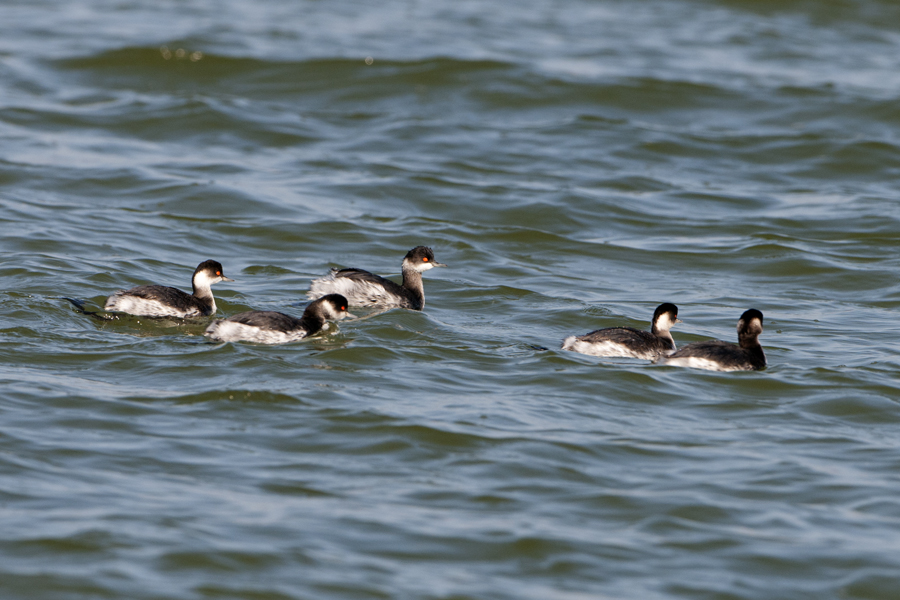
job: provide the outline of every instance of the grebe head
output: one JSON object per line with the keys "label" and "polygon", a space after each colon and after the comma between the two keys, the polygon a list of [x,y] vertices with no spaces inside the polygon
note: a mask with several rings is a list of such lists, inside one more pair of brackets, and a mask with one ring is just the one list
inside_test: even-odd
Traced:
{"label": "grebe head", "polygon": [[749,309],[742,314],[737,325],[737,330],[739,339],[750,338],[755,338],[763,332],[763,315],[760,310],[753,309]]}
{"label": "grebe head", "polygon": [[321,311],[324,318],[329,320],[356,319],[356,316],[348,312],[348,302],[346,297],[340,294],[329,294],[318,299],[311,304],[317,304]]}
{"label": "grebe head", "polygon": [[410,250],[404,258],[402,265],[402,269],[412,269],[421,272],[428,270],[435,267],[446,267],[447,265],[442,263],[436,262],[433,252],[430,247],[419,246]]}
{"label": "grebe head", "polygon": [[193,275],[193,282],[196,287],[207,287],[213,284],[223,281],[235,281],[223,275],[223,266],[218,262],[214,260],[206,260],[197,267]]}
{"label": "grebe head", "polygon": [[677,306],[671,303],[663,303],[656,308],[652,320],[652,324],[653,328],[661,332],[668,332],[673,325],[682,321],[677,318],[678,312]]}

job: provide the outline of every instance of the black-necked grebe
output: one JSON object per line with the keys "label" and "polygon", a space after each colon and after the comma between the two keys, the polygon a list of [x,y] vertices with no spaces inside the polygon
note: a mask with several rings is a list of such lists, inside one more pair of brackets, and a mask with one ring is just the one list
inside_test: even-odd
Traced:
{"label": "black-necked grebe", "polygon": [[399,285],[392,281],[364,270],[354,268],[334,269],[325,277],[313,280],[307,295],[311,300],[327,294],[334,293],[345,295],[351,306],[374,307],[401,307],[420,311],[424,306],[424,291],[421,273],[435,267],[444,267],[448,265],[436,262],[432,251],[429,247],[418,246],[407,253],[402,262],[402,283]]}
{"label": "black-necked grebe", "polygon": [[758,339],[763,330],[763,315],[759,310],[749,309],[742,314],[737,325],[739,344],[735,344],[719,340],[714,340],[691,343],[670,355],[659,359],[660,364],[718,371],[741,371],[760,370],[766,367],[766,358]]}
{"label": "black-necked grebe", "polygon": [[608,357],[624,357],[651,360],[675,350],[675,344],[669,329],[676,323],[682,322],[677,318],[678,308],[674,304],[665,303],[658,306],[652,318],[651,331],[647,332],[629,327],[615,327],[602,329],[580,336],[569,336],[563,342],[562,349],[595,356]]}
{"label": "black-necked grebe", "polygon": [[212,340],[225,342],[244,341],[266,344],[280,344],[296,341],[312,335],[322,330],[328,320],[352,319],[356,317],[347,311],[348,301],[344,296],[337,294],[330,294],[311,302],[305,309],[300,319],[276,311],[250,311],[237,314],[222,320],[216,320],[208,326],[204,334]]}
{"label": "black-necked grebe", "polygon": [[188,294],[176,288],[157,285],[146,285],[116,292],[107,299],[104,310],[114,312],[121,312],[138,316],[187,318],[213,315],[216,311],[216,305],[210,286],[221,281],[234,281],[223,275],[222,264],[213,260],[208,260],[201,263],[194,272],[192,280],[193,294]]}

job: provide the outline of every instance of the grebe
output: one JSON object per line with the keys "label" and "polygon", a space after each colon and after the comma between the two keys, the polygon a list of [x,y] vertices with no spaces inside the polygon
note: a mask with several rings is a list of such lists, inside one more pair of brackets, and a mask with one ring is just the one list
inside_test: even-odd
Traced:
{"label": "grebe", "polygon": [[348,302],[344,296],[337,294],[330,294],[311,302],[306,308],[300,319],[276,311],[250,311],[237,314],[222,320],[216,320],[208,326],[204,334],[212,340],[225,342],[246,341],[267,344],[280,344],[295,341],[312,335],[322,330],[328,320],[352,319],[356,317],[347,311]]}
{"label": "grebe", "polygon": [[735,344],[718,340],[714,340],[691,343],[670,355],[661,358],[657,361],[661,364],[719,371],[739,371],[760,370],[766,367],[766,358],[758,339],[763,330],[763,315],[759,310],[749,309],[742,314],[737,325],[739,344]]}
{"label": "grebe", "polygon": [[673,352],[676,347],[669,330],[676,323],[680,323],[677,306],[670,303],[663,303],[656,308],[652,319],[650,332],[627,327],[615,327],[602,329],[580,336],[569,336],[563,342],[562,349],[595,356],[608,357],[625,357],[652,360],[661,355]]}
{"label": "grebe", "polygon": [[224,276],[222,265],[215,260],[206,260],[197,266],[192,278],[193,294],[188,294],[176,288],[157,285],[140,286],[126,290],[120,290],[111,295],[105,303],[104,310],[112,312],[121,312],[138,316],[187,318],[213,315],[216,311],[216,305],[210,286],[221,281],[235,281]]}
{"label": "grebe", "polygon": [[314,299],[330,293],[339,293],[347,298],[351,306],[374,307],[399,307],[420,310],[424,307],[424,291],[421,273],[435,267],[446,267],[447,265],[436,262],[432,250],[424,246],[419,246],[410,250],[403,259],[401,267],[403,282],[399,285],[392,281],[364,270],[354,268],[334,269],[326,276],[312,281],[307,297]]}

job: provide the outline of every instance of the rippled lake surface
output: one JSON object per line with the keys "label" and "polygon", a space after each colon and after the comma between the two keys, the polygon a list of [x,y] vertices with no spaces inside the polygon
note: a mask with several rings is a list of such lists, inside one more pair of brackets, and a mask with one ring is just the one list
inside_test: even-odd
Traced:
{"label": "rippled lake surface", "polygon": [[[896,599],[900,593],[900,394],[898,327],[900,280],[900,5],[887,0],[486,2],[211,0],[29,0],[0,7],[0,503],[0,597],[14,599],[717,599]],[[395,278],[406,250],[428,244],[449,268],[427,272],[425,311],[396,310],[341,324],[339,332],[284,346],[208,343],[203,323],[127,318],[105,322],[79,313],[63,297],[99,304],[114,290],[150,282],[189,288],[191,271],[205,258],[218,259],[235,282],[215,286],[220,316],[257,308],[300,314],[310,280],[337,266],[358,266]],[[656,304],[669,301],[681,308],[676,344],[714,338],[734,341],[736,319],[747,307],[763,310],[768,368],[760,373],[713,373],[561,352],[562,338],[617,324],[645,328]]]}

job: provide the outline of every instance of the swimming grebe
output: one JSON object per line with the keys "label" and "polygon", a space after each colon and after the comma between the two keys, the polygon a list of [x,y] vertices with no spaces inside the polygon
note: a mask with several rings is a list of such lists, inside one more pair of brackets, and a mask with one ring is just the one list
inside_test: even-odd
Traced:
{"label": "swimming grebe", "polygon": [[340,269],[333,269],[327,276],[313,280],[307,295],[311,300],[330,293],[339,293],[347,298],[351,306],[374,307],[401,307],[420,311],[424,306],[424,291],[421,273],[435,267],[444,267],[448,265],[436,262],[432,251],[429,247],[418,246],[407,253],[402,262],[402,283],[399,285],[392,281],[364,270],[352,268]]}
{"label": "swimming grebe", "polygon": [[138,316],[187,318],[213,315],[216,311],[216,305],[210,286],[221,281],[235,281],[224,276],[222,265],[215,260],[207,260],[198,265],[192,277],[193,294],[188,294],[176,288],[157,285],[148,285],[117,291],[107,299],[104,309],[111,312],[121,312]]}
{"label": "swimming grebe", "polygon": [[670,353],[675,350],[675,344],[669,330],[676,323],[682,322],[677,318],[678,308],[674,304],[665,303],[657,306],[652,319],[651,328],[649,332],[627,327],[615,327],[602,329],[580,336],[569,336],[563,342],[562,349],[595,356],[608,357],[625,357],[652,360],[661,355]]}
{"label": "swimming grebe", "polygon": [[719,340],[714,340],[691,343],[670,355],[662,357],[657,361],[661,364],[719,371],[739,371],[760,370],[766,367],[766,358],[758,339],[763,330],[763,315],[759,310],[749,309],[742,314],[737,325],[739,344],[735,344]]}
{"label": "swimming grebe", "polygon": [[237,314],[222,320],[216,320],[208,326],[204,334],[212,340],[225,342],[246,341],[267,344],[280,344],[299,340],[321,331],[328,320],[352,319],[356,317],[347,311],[348,303],[344,296],[337,294],[330,294],[311,302],[306,308],[300,319],[276,311],[250,311]]}

